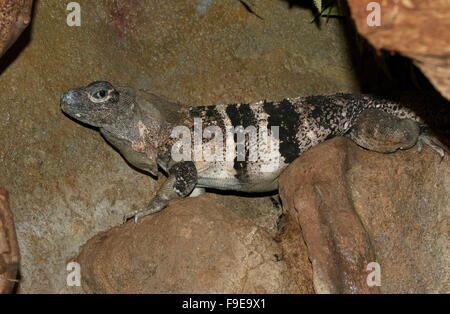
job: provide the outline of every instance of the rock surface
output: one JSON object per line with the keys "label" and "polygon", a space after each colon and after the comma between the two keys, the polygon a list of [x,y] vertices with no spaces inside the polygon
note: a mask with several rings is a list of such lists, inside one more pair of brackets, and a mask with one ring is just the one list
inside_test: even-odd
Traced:
{"label": "rock surface", "polygon": [[[9,205],[9,199],[6,191],[0,186],[0,294],[10,293],[16,285],[17,281],[16,279],[19,266],[20,254],[13,217]],[[0,3],[0,57],[4,54],[17,39],[23,31],[29,25],[31,17],[32,0],[23,0],[19,1],[11,0],[2,0]]]}
{"label": "rock surface", "polygon": [[406,0],[386,0],[378,3],[381,16],[379,26],[370,26],[368,22],[368,16],[375,9],[367,10],[368,4],[375,1],[369,0],[348,0],[352,15],[359,32],[377,49],[385,49],[397,52],[412,59],[414,63],[418,66],[433,84],[446,98],[450,100],[450,31],[450,2],[445,0],[441,1]]}
{"label": "rock surface", "polygon": [[0,57],[6,52],[17,39],[28,25],[30,24],[31,18],[31,13],[33,4],[33,0],[1,0],[0,3]]}
{"label": "rock surface", "polygon": [[145,218],[137,224],[131,222],[98,235],[83,246],[81,254],[76,260],[81,266],[83,277],[83,286],[87,293],[191,293],[198,294],[219,293],[313,293],[311,281],[307,284],[301,280],[310,277],[310,266],[305,263],[306,268],[296,270],[295,275],[290,273],[288,265],[283,261],[281,248],[267,233],[249,221],[227,209],[218,202],[203,196],[174,202],[161,213]]}
{"label": "rock surface", "polygon": [[[291,164],[281,177],[280,192],[287,215],[301,226],[313,267],[314,283],[316,292],[370,293],[447,293],[450,282],[449,220],[450,216],[450,163],[448,154],[441,163],[437,153],[427,148],[421,155],[415,149],[389,154],[381,154],[361,149],[348,139],[336,138],[315,147]],[[381,267],[381,287],[367,285],[367,279],[372,271],[366,270],[370,262],[377,262]]]}
{"label": "rock surface", "polygon": [[2,188],[0,186],[0,294],[10,293],[13,289],[17,282],[16,281],[20,258],[20,253],[12,214],[9,205],[8,193]]}
{"label": "rock surface", "polygon": [[[344,33],[337,21],[331,20],[319,29],[310,21],[314,18],[308,9],[291,8],[283,1],[261,0],[252,2],[253,9],[263,20],[248,12],[238,0],[221,1],[197,0],[169,1],[105,0],[99,1],[81,0],[81,27],[66,26],[67,1],[36,1],[28,41],[18,41],[0,61],[0,182],[10,193],[22,255],[20,293],[81,292],[66,285],[66,265],[70,257],[77,255],[80,246],[95,235],[121,223],[123,214],[142,206],[151,199],[160,182],[130,168],[117,153],[94,131],[79,125],[64,116],[59,109],[59,98],[64,90],[100,79],[148,89],[169,99],[192,105],[203,105],[270,100],[303,95],[355,91],[358,87],[344,39]],[[248,217],[268,230],[273,230],[277,214],[268,198],[238,198],[224,195],[223,200],[229,209]]]}

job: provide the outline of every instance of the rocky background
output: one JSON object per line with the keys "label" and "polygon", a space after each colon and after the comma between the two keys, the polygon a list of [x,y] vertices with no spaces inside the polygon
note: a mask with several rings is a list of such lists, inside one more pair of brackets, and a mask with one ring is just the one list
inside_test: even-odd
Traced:
{"label": "rocky background", "polygon": [[[252,14],[238,1],[106,1],[79,1],[82,9],[82,27],[70,27],[65,23],[68,12],[64,1],[51,0],[35,2],[32,24],[21,39],[1,60],[0,93],[0,184],[10,192],[22,256],[20,293],[80,292],[66,286],[66,265],[78,252],[81,245],[100,232],[120,223],[124,213],[140,207],[150,200],[160,182],[130,168],[123,160],[96,132],[75,123],[62,114],[59,107],[59,96],[67,89],[101,79],[146,89],[188,105],[206,105],[276,99],[292,96],[326,93],[357,91],[358,87],[348,55],[343,31],[338,21],[331,21],[320,29],[312,22],[313,15],[309,9],[291,8],[283,1],[256,1],[254,9],[262,19]],[[274,235],[278,213],[269,198],[236,198],[232,196],[221,196],[220,201],[226,209],[247,218]]]}
{"label": "rocky background", "polygon": [[[13,216],[9,204],[8,192],[0,186],[0,294],[9,293],[15,289],[18,285],[18,272],[20,260],[20,254]],[[18,38],[26,27],[29,26],[31,18],[32,0],[22,0],[18,1],[8,0],[2,0],[0,3],[0,58],[9,49]]]}
{"label": "rocky background", "polygon": [[401,54],[410,58],[415,65],[425,74],[439,92],[450,101],[450,31],[450,1],[446,0],[433,1],[411,0],[386,0],[379,3],[382,14],[381,27],[369,27],[367,22],[367,6],[372,0],[348,0],[348,5],[351,10],[351,14],[358,30],[376,49],[384,49]]}
{"label": "rocky background", "polygon": [[[437,153],[430,149],[419,154],[415,148],[387,155],[363,150],[347,138],[336,138],[315,147],[294,162],[282,175],[280,191],[287,214],[292,222],[300,225],[313,267],[314,287],[318,293],[447,293],[450,285],[449,233],[450,195],[450,162],[448,154],[442,163]],[[375,260],[381,267],[381,287],[367,285],[368,274],[376,269],[366,267]]]}
{"label": "rocky background", "polygon": [[[360,91],[360,85],[354,67],[354,61],[341,20],[332,19],[327,22],[311,23],[314,17],[310,9],[274,0],[247,1],[253,12],[237,0],[148,1],[128,0],[79,1],[82,9],[81,27],[69,27],[66,23],[67,12],[65,1],[37,0],[34,6],[31,26],[0,61],[0,184],[9,191],[22,257],[18,293],[145,292],[199,292],[284,293],[349,292],[342,282],[356,282],[354,277],[324,277],[315,261],[313,236],[304,230],[306,218],[297,212],[321,212],[293,200],[303,193],[294,187],[302,185],[287,174],[284,181],[295,190],[288,194],[282,188],[286,213],[280,222],[280,211],[267,196],[249,197],[210,194],[200,198],[179,201],[160,214],[144,219],[141,224],[110,228],[120,224],[125,213],[140,207],[150,200],[163,178],[157,181],[131,168],[97,133],[70,120],[59,110],[59,98],[63,91],[96,80],[106,80],[148,90],[187,105],[208,105],[278,99],[304,95]],[[448,198],[449,160],[439,163],[431,152],[419,156],[415,151],[389,156],[375,154],[365,163],[367,153],[354,146],[352,155],[344,144],[338,146],[342,154],[329,154],[334,148],[316,148],[322,154],[332,156],[354,156],[338,174],[329,169],[329,185],[348,182],[346,207],[363,239],[371,244],[361,257],[376,258],[391,277],[377,292],[442,292],[448,284]],[[74,259],[82,264],[83,288],[67,287],[67,263]],[[329,234],[327,224],[315,225],[328,241],[322,241],[322,250],[341,237],[340,224]],[[347,245],[340,245],[333,256],[345,254]],[[320,169],[320,158],[310,165]],[[333,222],[334,213],[327,213],[328,222]],[[314,173],[304,180],[315,181]],[[412,210],[403,212],[404,205]],[[360,268],[354,274],[362,276]]]}
{"label": "rocky background", "polygon": [[17,276],[20,260],[20,252],[17,240],[13,215],[10,209],[9,204],[8,193],[0,186],[0,294],[9,293],[12,291],[18,282]]}

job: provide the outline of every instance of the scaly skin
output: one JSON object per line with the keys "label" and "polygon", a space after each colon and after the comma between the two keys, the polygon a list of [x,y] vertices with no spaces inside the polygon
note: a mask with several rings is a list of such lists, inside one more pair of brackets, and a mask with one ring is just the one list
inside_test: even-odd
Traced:
{"label": "scaly skin", "polygon": [[[155,197],[146,208],[131,213],[125,218],[138,218],[160,211],[166,207],[171,200],[188,196],[196,189],[209,188],[249,192],[266,192],[278,189],[278,177],[289,164],[313,146],[335,136],[347,136],[360,146],[377,152],[388,153],[403,149],[408,149],[417,144],[419,149],[428,144],[444,158],[442,144],[429,134],[423,119],[412,110],[398,102],[362,95],[339,94],[335,95],[302,97],[275,102],[261,102],[253,104],[236,104],[205,107],[199,106],[185,110],[178,104],[169,102],[155,95],[125,87],[115,87],[107,82],[95,82],[87,86],[68,91],[61,98],[62,110],[71,117],[98,128],[107,141],[117,148],[128,161],[135,166],[156,175],[159,166],[170,176]],[[200,142],[204,147],[215,147],[216,159],[208,159],[192,151],[184,160],[176,161],[172,153],[174,145],[180,141],[172,136],[176,127],[182,127],[190,133],[194,129],[201,130],[200,138],[191,135],[186,142],[189,148],[195,148]],[[268,132],[272,145],[271,150],[257,141],[250,140],[259,132]],[[229,151],[235,152],[241,147],[239,155],[228,156]],[[230,134],[230,127],[234,132],[227,143],[226,135]],[[272,154],[268,155],[261,154],[262,147]],[[202,136],[204,130],[211,130],[209,136]],[[279,127],[279,135],[274,131],[273,127]],[[222,144],[217,147],[218,139]]]}

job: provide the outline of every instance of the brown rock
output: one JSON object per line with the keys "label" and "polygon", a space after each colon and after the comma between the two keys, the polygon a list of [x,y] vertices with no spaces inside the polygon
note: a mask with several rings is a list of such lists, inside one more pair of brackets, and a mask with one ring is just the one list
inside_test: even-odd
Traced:
{"label": "brown rock", "polygon": [[[448,289],[450,268],[448,243],[450,202],[450,163],[448,157],[440,164],[438,154],[428,149],[420,155],[415,149],[389,154],[382,154],[363,150],[347,139],[337,138],[315,147],[293,163],[283,175],[280,182],[282,199],[288,216],[297,221],[301,227],[313,266],[314,285],[317,292],[360,293],[407,293],[416,292],[429,293],[444,292]],[[366,284],[369,273],[366,266],[371,262],[377,262],[381,267],[381,287],[370,287]]]}
{"label": "brown rock", "polygon": [[290,276],[288,266],[279,258],[283,255],[278,244],[264,231],[239,215],[227,210],[220,204],[204,197],[174,202],[161,213],[146,218],[136,225],[132,222],[99,235],[90,240],[83,248],[77,260],[81,265],[84,291],[92,293],[286,293],[305,292],[312,287],[298,287]]}
{"label": "brown rock", "polygon": [[0,58],[4,53],[17,39],[26,27],[30,24],[31,16],[31,11],[33,3],[33,0],[0,0]]}
{"label": "brown rock", "polygon": [[0,187],[0,294],[10,293],[16,282],[16,278],[19,265],[20,256],[13,218],[12,214],[9,208],[8,194],[4,189]]}
{"label": "brown rock", "polygon": [[313,285],[313,276],[311,263],[309,259],[308,252],[303,236],[302,231],[298,222],[293,220],[291,215],[283,216],[283,217],[279,224],[280,229],[277,238],[282,248],[283,252],[282,258],[288,266],[290,271],[290,276],[298,288],[301,288],[300,292],[311,294],[315,293]]}
{"label": "brown rock", "polygon": [[358,31],[376,48],[398,52],[405,56],[410,57],[429,79],[433,84],[446,98],[450,100],[450,1],[399,0],[387,0],[378,2],[381,6],[381,26],[372,27],[368,25],[367,18],[370,13],[367,9],[367,5],[373,0],[347,0]]}
{"label": "brown rock", "polygon": [[311,150],[295,161],[282,176],[280,184],[280,192],[284,205],[288,212],[301,226],[309,251],[310,258],[313,266],[315,290],[319,293],[366,293],[371,291],[366,284],[365,266],[375,259],[370,240],[354,209],[345,176],[345,172],[348,165],[347,154],[347,144],[345,140],[341,140],[325,143]]}

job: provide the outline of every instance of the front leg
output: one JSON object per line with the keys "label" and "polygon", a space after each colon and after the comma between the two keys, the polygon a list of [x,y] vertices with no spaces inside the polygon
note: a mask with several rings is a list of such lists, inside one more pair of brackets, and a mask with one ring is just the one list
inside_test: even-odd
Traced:
{"label": "front leg", "polygon": [[384,153],[391,153],[401,149],[408,149],[412,147],[417,143],[420,133],[420,127],[416,122],[408,119],[401,119],[378,109],[369,109],[362,112],[354,122],[352,127],[347,135],[358,145],[369,150]]}
{"label": "front leg", "polygon": [[169,203],[172,200],[188,196],[193,190],[197,184],[198,178],[197,170],[194,163],[190,161],[186,162],[180,162],[173,165],[169,170],[169,177],[160,189],[154,199],[150,202],[148,206],[143,209],[131,212],[125,217],[127,221],[133,217],[136,223],[141,218],[158,212],[165,208]]}
{"label": "front leg", "polygon": [[354,142],[360,146],[373,151],[384,153],[389,153],[410,148],[417,144],[421,152],[424,145],[428,145],[440,155],[442,160],[445,155],[445,147],[436,137],[431,134],[427,128],[410,119],[402,119],[378,109],[368,109],[361,113],[354,123],[347,136],[351,138]]}

